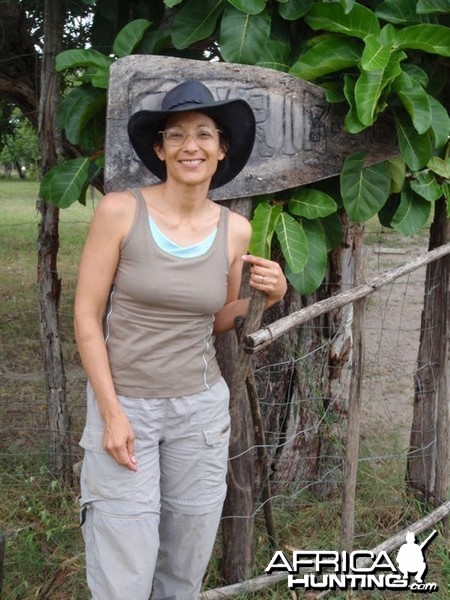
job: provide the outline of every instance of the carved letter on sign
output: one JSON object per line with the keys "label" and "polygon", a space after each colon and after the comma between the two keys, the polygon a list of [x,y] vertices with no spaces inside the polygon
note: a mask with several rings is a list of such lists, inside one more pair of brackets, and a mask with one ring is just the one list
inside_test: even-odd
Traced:
{"label": "carved letter on sign", "polygon": [[255,112],[257,126],[255,146],[246,168],[230,183],[210,193],[212,199],[220,200],[264,194],[299,186],[339,174],[344,160],[350,154],[357,151],[366,151],[368,164],[382,161],[397,154],[395,134],[392,123],[381,120],[367,131],[355,135],[344,132],[343,123],[347,108],[340,104],[328,104],[322,88],[293,76],[260,67],[159,56],[133,55],[121,59],[111,66],[107,121],[106,160],[105,179],[107,191],[116,191],[139,185],[150,185],[158,181],[139,161],[128,139],[127,128],[128,119],[134,112],[144,109],[159,109],[162,98],[168,90],[186,79],[197,79],[206,84],[217,99],[244,98]]}

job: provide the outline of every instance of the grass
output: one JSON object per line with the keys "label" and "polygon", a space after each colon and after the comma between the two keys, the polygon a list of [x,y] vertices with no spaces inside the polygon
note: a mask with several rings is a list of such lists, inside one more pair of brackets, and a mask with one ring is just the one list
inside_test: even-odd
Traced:
{"label": "grass", "polygon": [[[47,470],[46,403],[40,355],[39,322],[36,283],[36,246],[38,215],[35,210],[37,183],[32,181],[0,180],[0,322],[1,332],[0,355],[0,419],[1,427],[0,448],[0,529],[8,532],[4,569],[3,596],[6,600],[30,600],[34,598],[60,600],[85,600],[89,597],[84,579],[83,545],[78,524],[77,488],[64,489]],[[365,434],[360,456],[357,495],[355,545],[362,549],[370,549],[421,517],[421,508],[405,491],[403,449],[394,429],[387,427]],[[61,212],[58,272],[62,279],[61,326],[75,451],[84,415],[84,382],[72,334],[72,307],[77,265],[93,208],[77,205]],[[275,499],[274,506],[279,549],[289,553],[288,548],[307,549],[334,549],[338,547],[341,506],[340,497],[319,500],[309,493],[294,493]],[[430,546],[426,554],[429,564],[427,580],[439,582],[440,591],[432,595],[433,600],[443,600],[450,595],[450,541],[442,534]],[[261,509],[255,519],[256,554],[254,576],[262,574],[272,556]],[[284,582],[264,591],[242,593],[238,600],[291,600],[292,596]],[[221,549],[219,538],[204,582],[207,589],[223,585],[220,574]],[[345,593],[333,592],[328,596],[333,599],[356,598],[376,600],[400,597],[398,593],[381,592]],[[417,598],[411,593],[401,592],[402,600]],[[297,591],[297,598],[307,598],[306,594]]]}
{"label": "grass", "polygon": [[[3,594],[8,600],[35,598],[58,598],[82,600],[88,597],[83,576],[83,555],[78,523],[76,490],[63,490],[47,471],[48,440],[47,435],[46,395],[41,363],[37,279],[37,243],[39,216],[36,206],[38,182],[0,179],[0,324],[1,329],[0,362],[2,381],[0,388],[0,420],[2,427],[0,446],[0,490],[2,501],[0,509],[1,529],[16,534],[7,536]],[[62,281],[62,294],[60,308],[60,324],[75,445],[83,417],[83,381],[78,375],[80,368],[72,333],[72,309],[78,261],[92,213],[92,207],[76,205],[60,213],[60,249],[58,259],[58,271]],[[55,595],[53,587],[62,591]],[[44,586],[49,586],[48,595]]]}

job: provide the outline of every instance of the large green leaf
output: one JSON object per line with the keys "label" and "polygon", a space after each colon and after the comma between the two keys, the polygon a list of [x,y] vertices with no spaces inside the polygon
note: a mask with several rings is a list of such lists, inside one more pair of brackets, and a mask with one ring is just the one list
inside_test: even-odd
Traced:
{"label": "large green leaf", "polygon": [[280,16],[284,19],[289,21],[298,19],[304,16],[310,9],[314,3],[314,0],[288,0],[285,2],[280,3],[278,8]]}
{"label": "large green leaf", "polygon": [[41,182],[39,194],[43,199],[51,202],[60,208],[66,208],[75,202],[84,195],[86,187],[92,178],[93,168],[92,161],[88,158],[80,158],[67,161],[53,168],[45,174]]}
{"label": "large green leaf", "polygon": [[379,4],[376,8],[375,13],[379,18],[394,24],[402,24],[400,25],[420,23],[427,19],[417,14],[415,3],[415,1],[407,0],[387,0]]}
{"label": "large green leaf", "polygon": [[107,68],[96,68],[93,72],[87,71],[84,77],[85,81],[90,81],[93,86],[99,88],[107,90],[109,86],[109,67]]}
{"label": "large green leaf", "polygon": [[432,204],[414,192],[407,184],[401,194],[400,203],[391,221],[391,226],[397,231],[407,236],[413,235],[426,225],[431,213]]}
{"label": "large green leaf", "polygon": [[327,243],[322,222],[317,221],[303,221],[303,227],[308,247],[307,261],[301,272],[297,273],[293,272],[288,264],[285,271],[288,279],[293,287],[301,294],[309,294],[315,291],[321,284],[326,274],[328,259],[327,253],[328,251]]}
{"label": "large green leaf", "polygon": [[359,40],[337,36],[327,38],[323,39],[305,51],[292,66],[290,70],[290,73],[304,79],[313,80],[324,75],[355,66],[359,61],[363,47]]}
{"label": "large green leaf", "polygon": [[369,126],[373,124],[376,114],[377,106],[383,89],[384,75],[384,68],[371,71],[363,71],[356,82],[355,87],[356,110],[358,118],[365,126]]}
{"label": "large green leaf", "polygon": [[270,259],[271,255],[271,243],[276,223],[282,211],[282,204],[272,204],[267,201],[261,201],[255,209],[251,222],[252,226],[252,235],[250,243],[250,252],[254,255]]}
{"label": "large green leaf", "polygon": [[170,33],[166,30],[157,30],[155,31],[146,31],[142,40],[138,48],[139,53],[144,54],[163,54],[163,50],[168,47],[171,42]]}
{"label": "large green leaf", "polygon": [[55,67],[57,71],[62,71],[70,68],[79,67],[89,67],[108,68],[113,63],[114,59],[94,49],[76,49],[72,50],[65,50],[57,55],[55,63]]}
{"label": "large green leaf", "polygon": [[297,216],[304,217],[307,219],[314,219],[326,217],[336,212],[337,210],[337,205],[334,199],[327,194],[319,190],[311,189],[298,189],[293,195],[288,205],[288,211]]}
{"label": "large green leaf", "polygon": [[429,98],[432,114],[431,126],[434,136],[434,146],[438,149],[444,146],[448,141],[450,134],[450,118],[448,113],[444,106],[433,96],[429,96]]}
{"label": "large green leaf", "polygon": [[416,9],[418,14],[432,14],[437,13],[450,14],[450,0],[418,0],[417,7]]}
{"label": "large green leaf", "polygon": [[98,151],[104,147],[105,140],[106,118],[106,105],[104,108],[94,115],[80,131],[79,141],[78,143],[79,147],[83,149],[84,152],[90,155],[98,153]]}
{"label": "large green leaf", "polygon": [[402,63],[402,69],[409,77],[420,85],[425,89],[427,88],[429,81],[429,77],[427,73],[421,68],[419,66],[412,63]]}
{"label": "large green leaf", "polygon": [[413,126],[409,117],[406,112],[396,111],[395,118],[397,137],[401,154],[406,163],[411,170],[417,171],[424,167],[430,158],[432,151],[432,146],[429,133],[419,134]]}
{"label": "large green leaf", "polygon": [[384,227],[392,229],[391,221],[398,208],[400,204],[400,193],[391,194],[384,205],[378,213],[378,219],[383,228]]}
{"label": "large green leaf", "polygon": [[390,193],[400,193],[403,188],[404,183],[405,179],[406,170],[406,166],[405,162],[401,156],[398,156],[394,158],[387,161],[389,171],[391,178],[391,184]]}
{"label": "large green leaf", "polygon": [[343,8],[345,13],[348,14],[353,8],[355,4],[355,0],[341,0],[341,4]]}
{"label": "large green leaf", "polygon": [[86,194],[90,186],[95,178],[101,171],[104,167],[104,154],[95,160],[90,160],[88,175],[85,182],[84,186],[81,188],[81,192],[78,200],[82,205],[86,206]]}
{"label": "large green leaf", "polygon": [[343,235],[343,228],[341,219],[338,212],[333,214],[320,220],[322,224],[326,239],[327,251],[336,248],[341,244]]}
{"label": "large green leaf", "polygon": [[348,215],[353,221],[362,222],[366,221],[376,214],[385,203],[390,191],[390,187],[391,179],[388,167],[385,162],[364,168],[365,154],[359,152],[348,156],[344,163],[340,177],[340,189],[345,209]]}
{"label": "large green leaf", "polygon": [[428,168],[439,176],[446,179],[450,179],[450,157],[443,159],[434,155],[428,162],[427,165]]}
{"label": "large green leaf", "polygon": [[416,131],[421,134],[426,132],[430,128],[432,120],[432,112],[428,94],[422,87],[403,71],[396,79],[393,85],[392,90],[396,92],[403,105],[409,114]]}
{"label": "large green leaf", "polygon": [[398,48],[405,48],[421,50],[429,53],[441,55],[446,57],[450,56],[450,41],[449,28],[444,26],[431,24],[423,24],[406,27],[397,31],[395,42]]}
{"label": "large green leaf", "polygon": [[151,24],[147,19],[137,19],[130,22],[122,28],[115,38],[113,46],[113,53],[118,57],[122,57],[130,55],[142,39],[145,32]]}
{"label": "large green leaf", "polygon": [[309,13],[305,14],[305,20],[312,29],[317,30],[322,29],[339,33],[363,39],[370,34],[378,35],[380,31],[378,19],[370,9],[356,3],[350,13],[346,14],[341,4],[335,2],[333,3],[319,3],[314,5]]}
{"label": "large green leaf", "polygon": [[376,117],[380,104],[383,92],[388,86],[401,72],[400,62],[406,58],[406,54],[401,51],[391,54],[386,68],[369,71],[363,71],[356,82],[354,91],[356,104],[356,110],[357,116],[360,122],[367,126],[372,125]]}
{"label": "large green leaf", "polygon": [[279,40],[281,39],[269,39],[262,50],[256,65],[284,72],[288,72],[290,67],[290,58],[291,50],[289,42],[287,39]]}
{"label": "large green leaf", "polygon": [[425,172],[423,173],[419,173],[416,178],[410,181],[411,188],[419,195],[425,199],[429,201],[434,201],[440,198],[443,194],[442,187],[436,180],[435,176],[430,172]]}
{"label": "large green leaf", "polygon": [[325,90],[326,99],[329,104],[345,102],[345,98],[343,80],[342,80],[327,81],[321,83],[321,87]]}
{"label": "large green leaf", "polygon": [[56,115],[56,121],[58,126],[65,130],[66,138],[73,144],[78,145],[82,131],[93,116],[106,107],[106,95],[104,91],[87,85],[82,85],[72,90],[59,104]]}
{"label": "large green leaf", "polygon": [[196,42],[207,38],[213,33],[219,16],[222,12],[226,0],[188,0],[176,14],[171,30],[173,45],[179,50],[184,49]]}
{"label": "large green leaf", "polygon": [[292,272],[297,273],[301,271],[305,266],[308,254],[308,246],[307,239],[302,226],[299,222],[286,212],[281,212],[279,217],[276,222],[275,227],[275,232],[281,248],[284,257]]}
{"label": "large green leaf", "polygon": [[373,70],[384,69],[388,64],[391,54],[391,45],[384,45],[380,39],[380,36],[373,35],[369,35],[364,39],[365,47],[361,59],[361,66],[363,70],[371,71]]}
{"label": "large green leaf", "polygon": [[221,54],[225,61],[246,64],[256,64],[259,60],[261,54],[261,50],[265,45],[269,38],[271,26],[271,15],[266,11],[257,15],[247,15],[235,9],[229,4],[222,15],[219,45]]}
{"label": "large green leaf", "polygon": [[263,11],[266,6],[267,0],[228,0],[228,2],[238,10],[244,13],[249,14],[257,14]]}
{"label": "large green leaf", "polygon": [[357,108],[355,96],[355,85],[356,83],[355,78],[349,75],[344,75],[344,94],[350,108],[346,115],[344,122],[344,128],[350,133],[355,134],[365,129],[366,127],[359,119],[357,113]]}

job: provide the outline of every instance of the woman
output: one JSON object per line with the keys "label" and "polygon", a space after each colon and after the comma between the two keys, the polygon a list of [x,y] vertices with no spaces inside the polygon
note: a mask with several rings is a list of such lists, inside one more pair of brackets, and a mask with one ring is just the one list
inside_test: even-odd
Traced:
{"label": "woman", "polygon": [[214,543],[226,490],[225,480],[229,431],[228,390],[217,365],[212,336],[233,328],[236,316],[246,314],[249,299],[238,299],[243,262],[251,263],[250,285],[267,293],[267,308],[282,299],[287,285],[278,263],[246,255],[252,229],[247,220],[208,199],[208,189],[227,183],[243,169],[252,149],[255,132],[254,114],[244,100],[217,102],[202,82],[186,81],[166,93],[159,111],[140,111],[131,117],[128,128],[131,141],[142,162],[162,180],[158,185],[105,195],[96,210],[81,260],[75,305],[75,332],[80,355],[88,377],[88,414],[81,445],[85,450],[81,480],[81,498],[88,584],[94,600],[147,600],[153,588],[153,600],[196,600]]}

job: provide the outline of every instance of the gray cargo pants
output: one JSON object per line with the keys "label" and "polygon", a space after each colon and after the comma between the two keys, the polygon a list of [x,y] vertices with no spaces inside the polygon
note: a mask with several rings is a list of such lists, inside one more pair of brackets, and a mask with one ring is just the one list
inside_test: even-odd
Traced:
{"label": "gray cargo pants", "polygon": [[80,444],[85,451],[81,476],[81,504],[84,521],[82,528],[86,549],[87,581],[93,600],[148,600],[153,588],[152,600],[194,600],[198,598],[202,581],[212,551],[226,492],[226,473],[229,433],[229,390],[223,378],[208,390],[189,396],[165,399],[142,399],[118,397],[134,429],[137,469],[135,473],[119,465],[102,449],[103,425],[92,391],[88,385],[88,406],[87,421]]}

